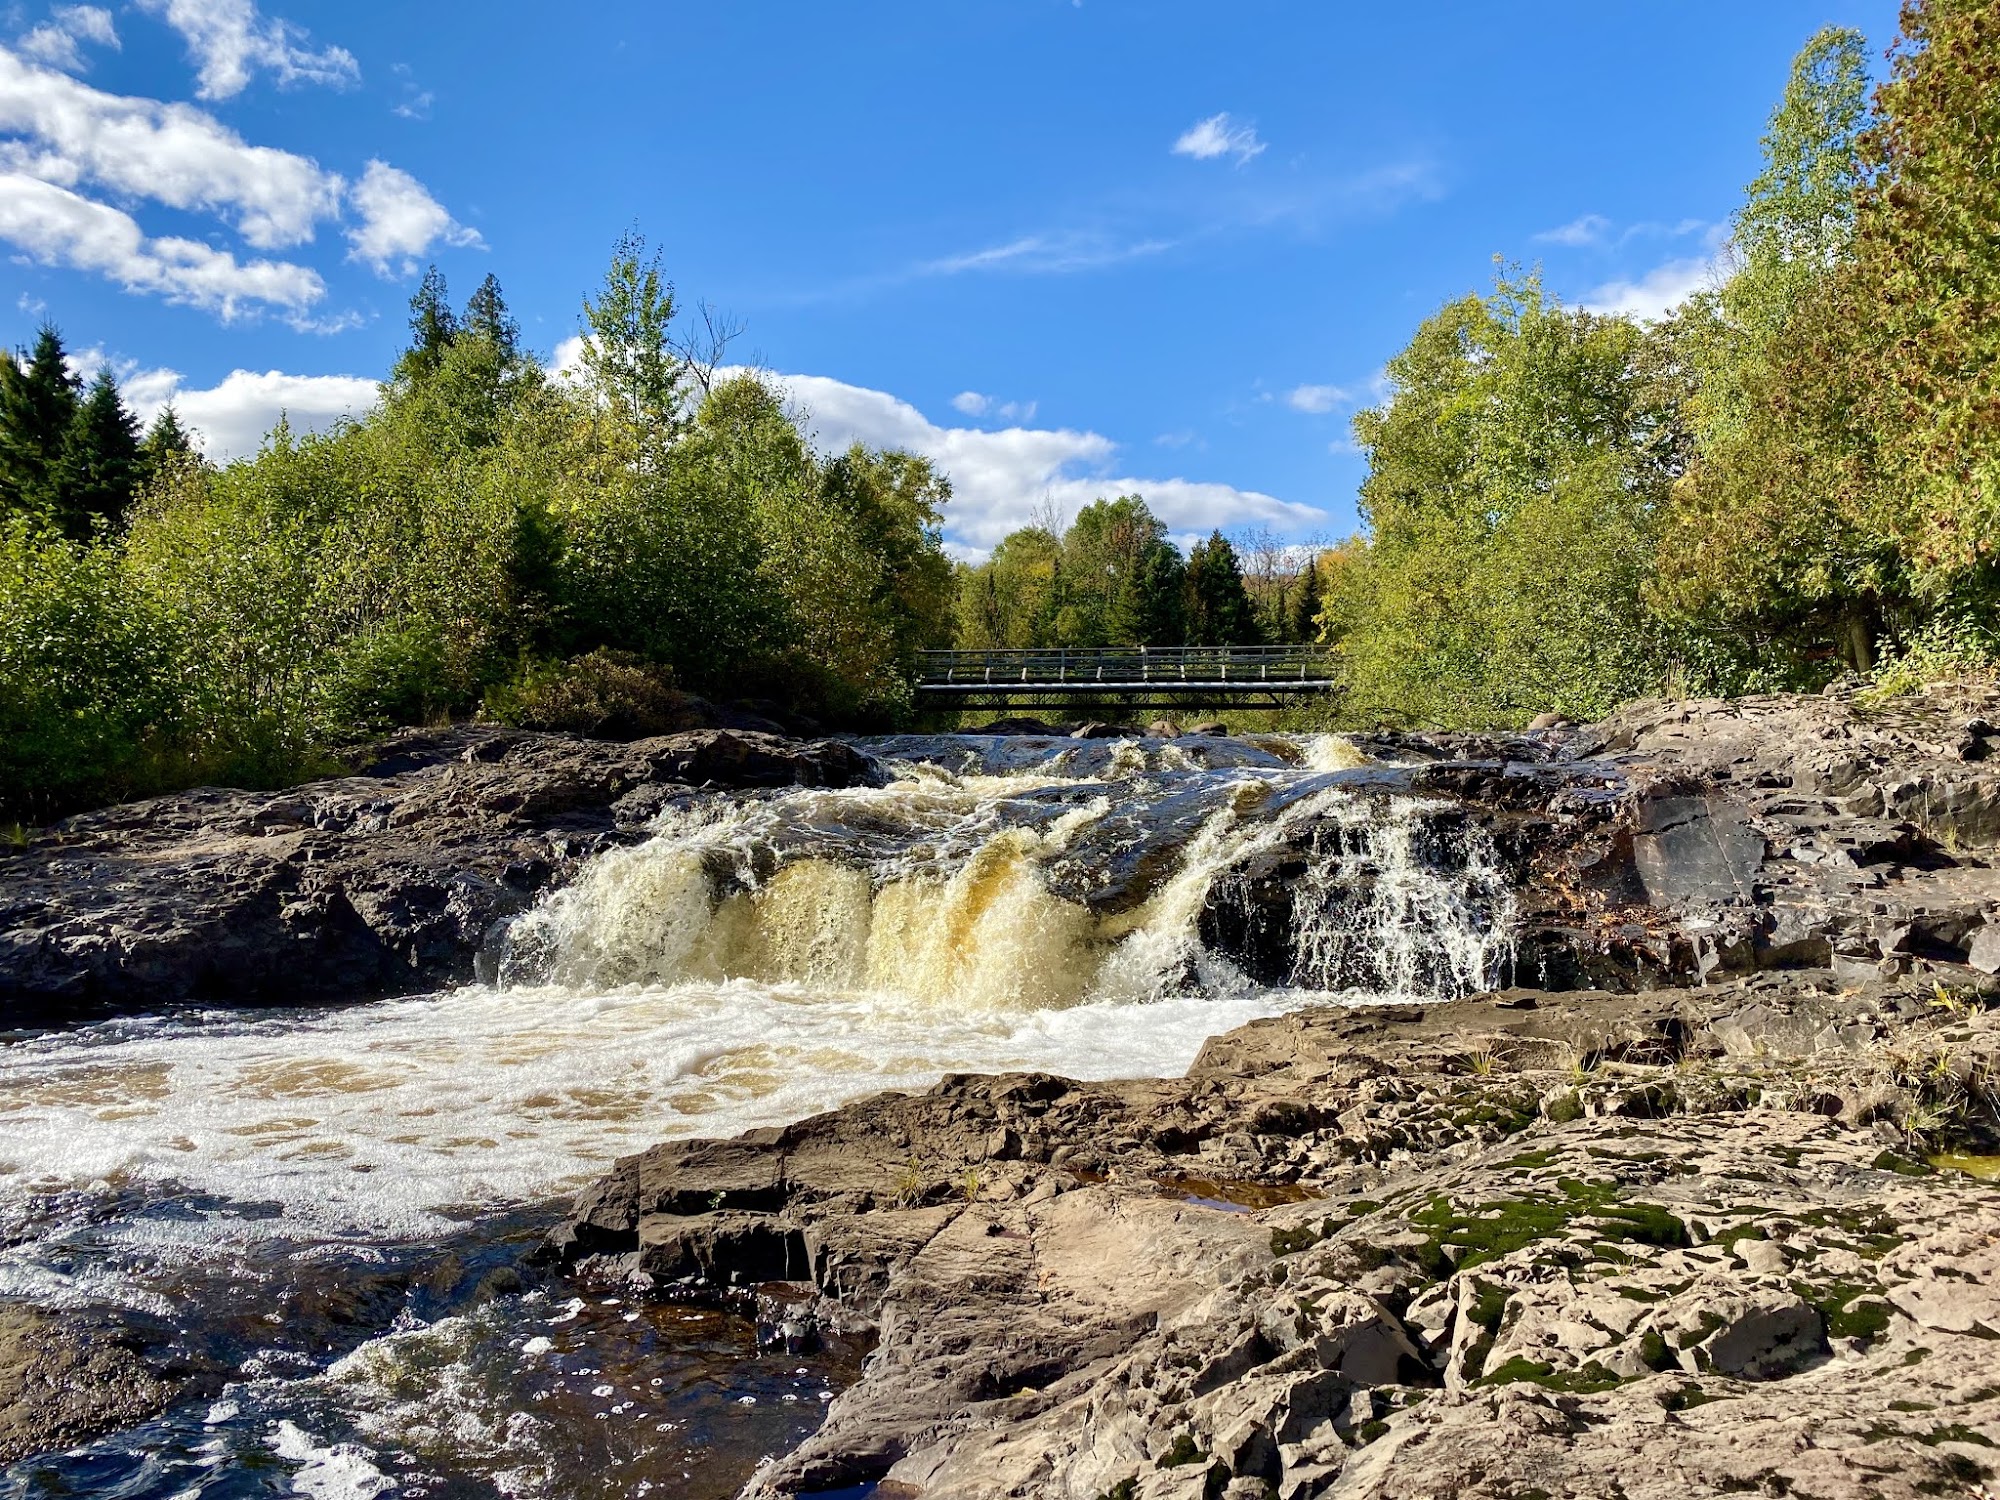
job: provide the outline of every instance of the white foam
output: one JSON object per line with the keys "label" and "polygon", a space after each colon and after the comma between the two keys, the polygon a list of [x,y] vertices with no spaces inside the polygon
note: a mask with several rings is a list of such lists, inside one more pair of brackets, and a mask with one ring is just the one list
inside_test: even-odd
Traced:
{"label": "white foam", "polygon": [[429,1235],[449,1227],[442,1211],[532,1200],[575,1187],[612,1159],[674,1134],[721,1134],[797,1118],[883,1088],[921,1089],[945,1072],[1040,1068],[1088,1078],[1182,1072],[1207,1036],[1305,998],[1292,995],[1161,1002],[1137,1017],[1130,1006],[1107,1003],[1050,1011],[954,1011],[894,997],[735,981],[717,985],[628,987],[601,994],[540,987],[499,993],[481,988],[294,1017],[71,1033],[0,1053],[0,1082],[11,1169],[0,1190],[13,1197],[109,1182],[180,1186],[246,1203],[276,1203],[279,1217],[132,1221],[120,1233],[163,1251],[306,1232]]}
{"label": "white foam", "polygon": [[324,1445],[291,1421],[278,1422],[270,1446],[277,1457],[303,1465],[292,1477],[298,1491],[312,1500],[372,1500],[397,1488],[393,1480],[376,1467],[369,1452],[354,1444]]}

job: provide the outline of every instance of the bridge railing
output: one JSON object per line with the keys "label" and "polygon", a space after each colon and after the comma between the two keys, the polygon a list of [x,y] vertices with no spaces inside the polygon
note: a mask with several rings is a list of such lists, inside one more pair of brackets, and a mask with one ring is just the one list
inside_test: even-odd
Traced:
{"label": "bridge railing", "polygon": [[918,685],[929,686],[1045,684],[1049,685],[1198,683],[1203,684],[1275,684],[1323,680],[1328,675],[1329,657],[1325,648],[1307,645],[1207,647],[1135,647],[925,651],[919,653]]}

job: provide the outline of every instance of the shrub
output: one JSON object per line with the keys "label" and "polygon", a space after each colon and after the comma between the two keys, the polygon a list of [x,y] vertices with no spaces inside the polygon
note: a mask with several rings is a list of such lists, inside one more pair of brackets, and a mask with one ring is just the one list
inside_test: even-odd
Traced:
{"label": "shrub", "polygon": [[702,722],[689,696],[674,687],[671,670],[628,653],[599,649],[563,662],[526,662],[513,679],[487,694],[486,716],[520,728],[569,732],[596,738],[632,739],[694,727]]}

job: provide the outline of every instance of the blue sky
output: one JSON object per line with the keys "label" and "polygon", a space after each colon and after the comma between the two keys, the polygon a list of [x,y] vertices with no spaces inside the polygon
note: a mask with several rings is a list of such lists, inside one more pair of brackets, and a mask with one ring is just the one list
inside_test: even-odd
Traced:
{"label": "blue sky", "polygon": [[1180,534],[1263,525],[1294,538],[1350,532],[1362,462],[1345,445],[1348,418],[1418,322],[1448,298],[1489,285],[1495,256],[1541,266],[1565,300],[1653,313],[1702,281],[1795,51],[1823,23],[1857,26],[1878,53],[1893,37],[1895,1],[1341,5],[1087,0],[899,0],[866,4],[329,4],[290,0],[132,0],[102,5],[0,6],[0,334],[23,344],[46,314],[77,349],[112,363],[143,410],[171,395],[218,455],[245,450],[281,407],[307,426],[364,402],[404,340],[407,297],[426,262],[438,262],[459,299],[494,270],[532,345],[555,360],[617,234],[634,224],[659,247],[685,301],[706,300],[745,326],[731,356],[781,376],[822,444],[899,443],[933,453],[957,482],[948,535],[970,554],[1042,510],[1136,487]]}

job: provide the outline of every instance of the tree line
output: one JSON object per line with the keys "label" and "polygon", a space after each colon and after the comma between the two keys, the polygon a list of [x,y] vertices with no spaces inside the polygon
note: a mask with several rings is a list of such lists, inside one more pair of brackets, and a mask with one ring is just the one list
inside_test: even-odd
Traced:
{"label": "tree line", "polygon": [[1352,424],[1370,465],[1361,496],[1366,535],[1320,560],[1321,626],[1344,684],[1333,714],[1345,724],[1502,725],[1552,710],[1587,719],[1632,696],[1815,688],[1841,673],[1867,674],[1886,687],[1991,663],[2000,641],[2000,211],[2000,0],[1908,0],[1884,84],[1871,89],[1866,41],[1850,29],[1822,29],[1800,52],[1762,143],[1764,164],[1734,216],[1725,277],[1661,319],[1642,321],[1560,305],[1533,274],[1503,271],[1492,294],[1458,299],[1427,320],[1388,366],[1392,395]]}
{"label": "tree line", "polygon": [[120,529],[140,488],[192,447],[171,404],[162,409],[143,438],[110,370],[101,368],[87,388],[74,370],[58,329],[44,322],[30,350],[0,350],[0,517],[28,516],[74,540],[83,541],[100,529]]}
{"label": "tree line", "polygon": [[557,728],[669,721],[682,692],[768,700],[785,710],[854,726],[893,723],[907,712],[915,651],[951,640],[952,572],[939,535],[949,482],[918,455],[856,447],[828,458],[815,453],[780,395],[753,377],[720,378],[721,339],[711,319],[696,340],[655,255],[627,236],[583,311],[581,372],[558,379],[527,351],[493,276],[458,310],[434,269],[412,299],[411,338],[367,413],[316,436],[278,424],[256,455],[218,466],[193,451],[169,413],[140,442],[107,374],[81,395],[50,329],[23,361],[0,361],[0,810],[35,818],[104,799],[201,782],[276,785],[334,765],[337,750],[387,728],[474,714]]}
{"label": "tree line", "polygon": [[956,644],[963,649],[1032,649],[1122,646],[1239,645],[1306,641],[1315,638],[1322,601],[1315,556],[1309,552],[1248,579],[1236,546],[1218,530],[1183,554],[1139,494],[1093,501],[1064,527],[1053,517],[1014,531],[1001,540],[985,563],[959,566],[956,576]]}

